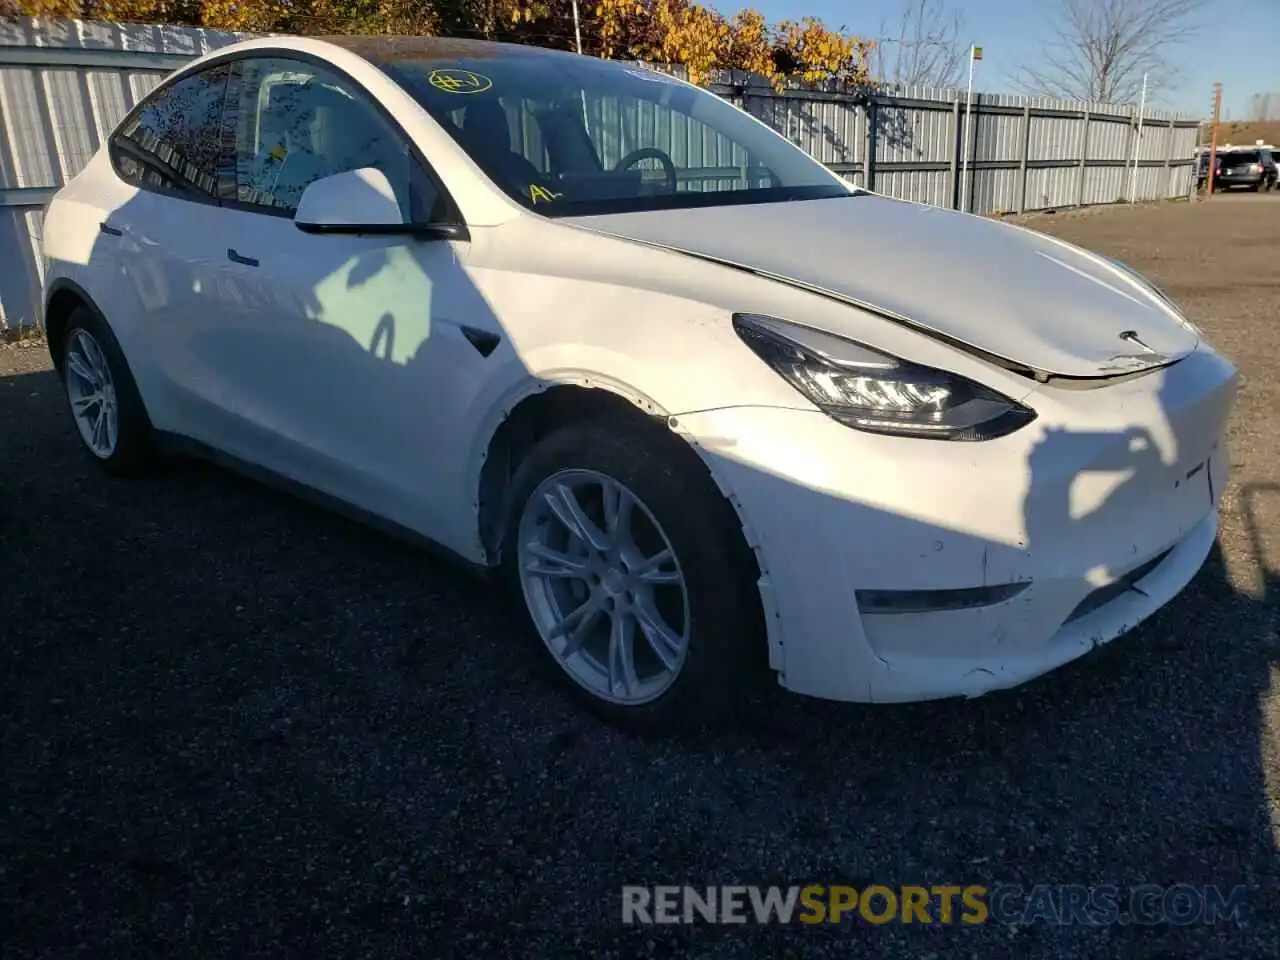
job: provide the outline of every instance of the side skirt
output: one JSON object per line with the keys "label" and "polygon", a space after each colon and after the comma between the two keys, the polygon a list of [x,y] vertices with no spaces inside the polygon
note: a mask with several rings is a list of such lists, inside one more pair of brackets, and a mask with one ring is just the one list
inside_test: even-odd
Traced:
{"label": "side skirt", "polygon": [[208,462],[228,471],[346,518],[385,535],[423,550],[462,572],[490,583],[498,583],[495,568],[475,562],[424,535],[341,499],[188,437],[165,431],[155,431],[155,441],[158,451],[165,457],[194,459]]}

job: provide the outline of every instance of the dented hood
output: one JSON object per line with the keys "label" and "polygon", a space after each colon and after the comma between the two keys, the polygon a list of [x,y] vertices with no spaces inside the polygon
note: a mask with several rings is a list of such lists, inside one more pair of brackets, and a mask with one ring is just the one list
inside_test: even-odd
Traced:
{"label": "dented hood", "polygon": [[1117,375],[1166,364],[1194,350],[1199,338],[1194,330],[1143,284],[1104,258],[1049,237],[995,221],[867,194],[842,198],[761,205],[754,204],[583,217],[570,220],[578,226],[746,268],[894,316],[901,321],[1003,359],[1052,375],[1087,378]]}

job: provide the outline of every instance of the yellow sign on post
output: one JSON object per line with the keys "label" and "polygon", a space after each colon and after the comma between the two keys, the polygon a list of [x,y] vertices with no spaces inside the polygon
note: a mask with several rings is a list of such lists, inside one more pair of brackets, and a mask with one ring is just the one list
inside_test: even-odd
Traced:
{"label": "yellow sign on post", "polygon": [[972,56],[974,60],[983,60],[983,47],[974,46],[972,49]]}

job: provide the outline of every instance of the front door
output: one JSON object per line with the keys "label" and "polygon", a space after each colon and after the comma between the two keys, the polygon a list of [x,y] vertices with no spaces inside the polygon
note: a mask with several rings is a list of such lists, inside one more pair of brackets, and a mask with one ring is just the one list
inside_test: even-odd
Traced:
{"label": "front door", "polygon": [[415,159],[403,137],[350,82],[312,63],[265,56],[237,61],[228,90],[225,120],[235,153],[228,165],[234,197],[219,212],[227,249],[224,271],[236,296],[222,299],[221,315],[202,322],[192,344],[233,402],[240,429],[223,445],[244,458],[421,532],[432,534],[451,505],[436,479],[459,468],[442,461],[443,439],[457,426],[456,404],[479,373],[484,359],[463,334],[460,325],[496,331],[499,327],[464,271],[467,244],[414,238],[307,234],[291,220],[304,188],[320,177],[369,166],[383,171],[395,189],[407,220],[431,220],[440,193],[428,171]]}

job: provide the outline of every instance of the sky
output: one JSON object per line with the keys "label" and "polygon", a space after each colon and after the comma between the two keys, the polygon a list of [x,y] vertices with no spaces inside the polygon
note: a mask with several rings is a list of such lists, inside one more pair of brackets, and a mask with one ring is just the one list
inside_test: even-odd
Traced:
{"label": "sky", "polygon": [[[1196,43],[1184,49],[1186,66],[1175,88],[1164,91],[1152,106],[1208,116],[1212,110],[1213,82],[1222,81],[1224,118],[1248,119],[1252,94],[1272,91],[1280,93],[1280,0],[1205,0],[1205,28]],[[975,66],[975,89],[990,92],[1016,92],[1009,81],[1021,63],[1034,62],[1039,46],[1037,40],[1051,24],[1054,0],[949,0],[953,8],[964,8],[969,39],[983,48],[984,56]],[[745,6],[755,7],[773,21],[810,15],[822,18],[829,27],[842,27],[864,36],[877,36],[885,23],[889,35],[900,18],[901,0],[711,0],[711,5],[728,15]]]}

